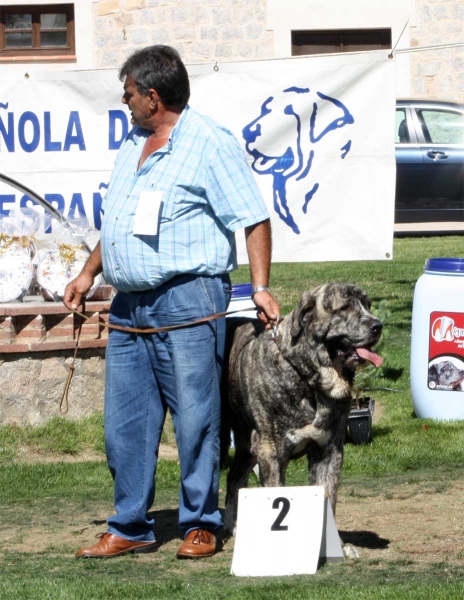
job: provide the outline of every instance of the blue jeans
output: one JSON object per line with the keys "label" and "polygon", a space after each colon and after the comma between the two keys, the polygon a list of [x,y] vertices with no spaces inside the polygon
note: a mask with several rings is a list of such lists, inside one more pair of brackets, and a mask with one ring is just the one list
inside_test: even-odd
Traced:
{"label": "blue jeans", "polygon": [[[203,324],[158,334],[139,334],[110,330],[106,356],[105,434],[108,465],[114,480],[114,499],[116,514],[107,519],[109,532],[134,541],[154,541],[154,521],[147,514],[153,503],[155,494],[155,477],[160,439],[167,409],[171,412],[178,448],[181,474],[179,510],[179,525],[184,536],[193,529],[201,528],[216,532],[223,526],[218,508],[220,423],[220,381],[225,342],[225,318]],[[158,288],[144,292],[117,294],[111,306],[110,322],[118,325],[142,328],[162,327],[194,321],[202,317],[227,310],[231,289],[229,276],[203,276],[185,275],[176,277]]]}

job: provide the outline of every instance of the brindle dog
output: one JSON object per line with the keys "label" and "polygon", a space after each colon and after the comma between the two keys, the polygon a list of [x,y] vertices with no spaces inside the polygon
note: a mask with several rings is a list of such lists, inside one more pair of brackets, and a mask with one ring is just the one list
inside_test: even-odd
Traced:
{"label": "brindle dog", "polygon": [[288,461],[306,454],[309,462],[309,485],[324,485],[335,511],[338,481],[343,460],[343,449],[348,417],[352,402],[352,385],[356,368],[367,360],[378,366],[383,360],[370,350],[380,339],[383,324],[370,312],[370,301],[364,291],[353,285],[328,283],[304,293],[298,305],[279,325],[279,337],[275,340],[259,321],[228,319],[228,345],[223,383],[224,404],[223,421],[232,427],[235,441],[235,456],[228,475],[227,487],[225,527],[230,534],[235,527],[239,488],[246,487],[252,470],[257,462],[262,486],[284,486]]}

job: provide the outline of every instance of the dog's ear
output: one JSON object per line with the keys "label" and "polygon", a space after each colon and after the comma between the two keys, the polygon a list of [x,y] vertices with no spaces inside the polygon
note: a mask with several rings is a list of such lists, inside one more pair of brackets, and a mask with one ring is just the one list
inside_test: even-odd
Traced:
{"label": "dog's ear", "polygon": [[354,294],[356,294],[360,300],[362,304],[370,310],[372,305],[371,299],[369,297],[364,290],[356,286],[353,286],[354,290]]}
{"label": "dog's ear", "polygon": [[293,310],[291,327],[290,331],[292,338],[296,338],[300,335],[303,328],[305,316],[312,310],[314,309],[316,302],[316,296],[311,291],[307,291],[302,294],[301,298],[295,309]]}
{"label": "dog's ear", "polygon": [[431,365],[429,368],[428,376],[428,380],[429,382],[432,381],[438,382],[439,375],[438,370],[436,365]]}

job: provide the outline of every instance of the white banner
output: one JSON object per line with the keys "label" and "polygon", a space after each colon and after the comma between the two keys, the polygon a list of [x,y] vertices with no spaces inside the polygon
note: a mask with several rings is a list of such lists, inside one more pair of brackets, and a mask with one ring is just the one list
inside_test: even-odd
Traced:
{"label": "white banner", "polygon": [[[394,61],[389,59],[387,51],[249,62],[193,65],[188,66],[191,83],[191,106],[230,128],[242,144],[271,214],[274,241],[273,262],[383,259],[392,257],[395,179],[394,134],[395,95],[394,90]],[[0,92],[0,172],[17,180],[44,197],[69,219],[85,215],[93,227],[99,230],[101,222],[101,204],[118,149],[129,128],[128,111],[120,102],[123,88],[115,70],[20,74],[4,73]],[[0,182],[0,215],[7,215],[11,209],[32,206],[30,198]],[[242,235],[238,235],[240,262],[246,262]],[[54,224],[50,217],[44,221],[44,236],[52,231]]]}

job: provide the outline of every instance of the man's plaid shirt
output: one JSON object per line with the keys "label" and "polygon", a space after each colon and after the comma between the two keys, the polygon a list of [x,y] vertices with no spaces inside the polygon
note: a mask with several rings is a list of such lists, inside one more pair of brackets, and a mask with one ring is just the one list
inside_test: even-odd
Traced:
{"label": "man's plaid shirt", "polygon": [[[196,112],[187,106],[172,131],[168,143],[150,156],[138,171],[140,156],[149,131],[136,127],[130,132],[119,151],[103,205],[104,215],[101,234],[101,245],[105,280],[119,290],[129,292],[154,288],[176,275],[188,273],[215,275],[231,271],[236,267],[235,231],[267,219],[269,215],[244,153],[233,134],[207,117]],[[139,195],[143,190],[163,192],[157,235],[133,235],[133,223]]]}

